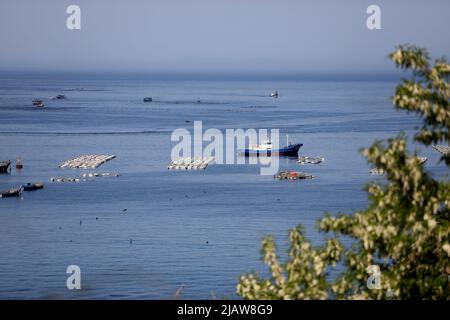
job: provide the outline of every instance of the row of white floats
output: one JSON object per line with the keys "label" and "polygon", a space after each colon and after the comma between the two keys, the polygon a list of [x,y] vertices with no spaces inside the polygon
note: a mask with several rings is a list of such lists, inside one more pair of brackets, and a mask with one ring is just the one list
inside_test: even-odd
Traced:
{"label": "row of white floats", "polygon": [[107,162],[117,157],[114,155],[83,155],[76,158],[66,161],[59,166],[60,168],[87,169],[94,169]]}
{"label": "row of white floats", "polygon": [[318,156],[313,157],[303,156],[299,156],[298,159],[297,163],[302,164],[300,165],[309,164],[318,164],[322,163],[325,159],[325,158]]}
{"label": "row of white floats", "polygon": [[450,146],[438,145],[433,145],[432,147],[437,151],[442,154],[445,155],[449,154],[450,152]]}
{"label": "row of white floats", "polygon": [[113,173],[107,172],[105,173],[84,173],[82,174],[78,177],[51,177],[50,180],[52,182],[62,183],[67,182],[82,182],[91,180],[92,178],[103,177],[118,177],[121,175],[118,173]]}
{"label": "row of white floats", "polygon": [[204,170],[210,165],[214,163],[215,159],[214,157],[210,157],[204,158],[198,157],[190,158],[192,157],[188,157],[184,158],[181,158],[173,161],[167,166],[168,170]]}

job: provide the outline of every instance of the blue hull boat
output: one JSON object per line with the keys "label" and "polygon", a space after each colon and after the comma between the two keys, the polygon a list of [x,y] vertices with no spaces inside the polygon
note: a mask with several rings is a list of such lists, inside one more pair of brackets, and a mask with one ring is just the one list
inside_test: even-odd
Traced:
{"label": "blue hull boat", "polygon": [[43,183],[28,183],[22,186],[24,191],[33,191],[41,189],[45,186],[44,185]]}
{"label": "blue hull boat", "polygon": [[248,148],[240,150],[240,154],[247,156],[273,156],[271,155],[288,156],[296,157],[298,156],[298,152],[300,148],[303,144],[291,144],[286,147],[278,149],[260,148]]}

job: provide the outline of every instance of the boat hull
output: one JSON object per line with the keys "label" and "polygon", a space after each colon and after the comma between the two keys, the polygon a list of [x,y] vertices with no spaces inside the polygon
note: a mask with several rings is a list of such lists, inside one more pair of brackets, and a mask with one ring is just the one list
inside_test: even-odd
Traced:
{"label": "boat hull", "polygon": [[250,149],[244,149],[239,151],[239,153],[245,156],[281,156],[296,157],[298,156],[298,152],[300,148],[303,144],[296,144],[283,148],[270,150]]}
{"label": "boat hull", "polygon": [[21,196],[22,192],[22,190],[20,189],[13,189],[9,190],[0,192],[0,198],[18,197]]}
{"label": "boat hull", "polygon": [[23,190],[26,191],[33,191],[41,189],[45,186],[44,185],[40,183],[35,183],[37,184],[29,184],[23,185]]}

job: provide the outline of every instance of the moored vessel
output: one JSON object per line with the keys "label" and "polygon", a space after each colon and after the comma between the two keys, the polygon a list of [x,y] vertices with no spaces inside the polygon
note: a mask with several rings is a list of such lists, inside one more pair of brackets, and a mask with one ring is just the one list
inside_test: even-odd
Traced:
{"label": "moored vessel", "polygon": [[42,100],[34,99],[32,102],[33,105],[37,107],[44,107],[44,104]]}
{"label": "moored vessel", "polygon": [[300,143],[291,143],[288,136],[286,135],[287,142],[285,147],[280,148],[276,149],[273,148],[272,143],[270,137],[265,143],[251,146],[247,148],[239,150],[239,153],[246,156],[270,156],[274,155],[283,156],[288,156],[297,157],[300,147],[304,144]]}
{"label": "moored vessel", "polygon": [[25,184],[22,186],[24,191],[33,191],[41,189],[44,187],[44,184],[40,182],[36,182],[38,183],[29,183]]}
{"label": "moored vessel", "polygon": [[0,191],[0,198],[17,197],[19,197],[22,193],[22,188],[20,187],[16,188],[12,188],[8,190],[2,191]]}

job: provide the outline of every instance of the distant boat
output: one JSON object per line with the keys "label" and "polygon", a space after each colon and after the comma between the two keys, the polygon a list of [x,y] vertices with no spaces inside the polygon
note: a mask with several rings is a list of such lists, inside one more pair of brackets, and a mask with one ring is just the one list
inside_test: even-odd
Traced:
{"label": "distant boat", "polygon": [[59,94],[55,96],[54,99],[58,100],[62,100],[68,98],[63,94]]}
{"label": "distant boat", "polygon": [[24,191],[33,191],[41,189],[44,187],[44,184],[39,182],[37,183],[28,183],[22,186]]}
{"label": "distant boat", "polygon": [[0,173],[8,173],[9,168],[11,163],[12,162],[8,160],[6,161],[0,161]]}
{"label": "distant boat", "polygon": [[36,99],[32,101],[32,104],[37,107],[44,107],[43,101],[41,100]]}
{"label": "distant boat", "polygon": [[143,102],[151,102],[154,100],[150,97],[145,97],[143,100]]}
{"label": "distant boat", "polygon": [[275,90],[271,92],[270,97],[273,97],[278,98],[278,94],[279,95],[277,90]]}
{"label": "distant boat", "polygon": [[417,157],[418,161],[419,159],[420,164],[424,164],[428,159],[427,157]]}
{"label": "distant boat", "polygon": [[265,143],[257,145],[250,146],[249,148],[239,150],[239,153],[246,156],[273,156],[271,155],[288,156],[297,157],[299,150],[303,144],[293,144],[289,142],[288,135],[287,138],[287,142],[286,146],[278,149],[273,149],[270,137]]}
{"label": "distant boat", "polygon": [[0,198],[17,197],[19,197],[22,193],[22,188],[20,187],[18,188],[12,188],[8,190],[2,191],[0,191]]}
{"label": "distant boat", "polygon": [[21,158],[17,158],[16,161],[16,169],[20,170],[23,169],[23,166]]}

